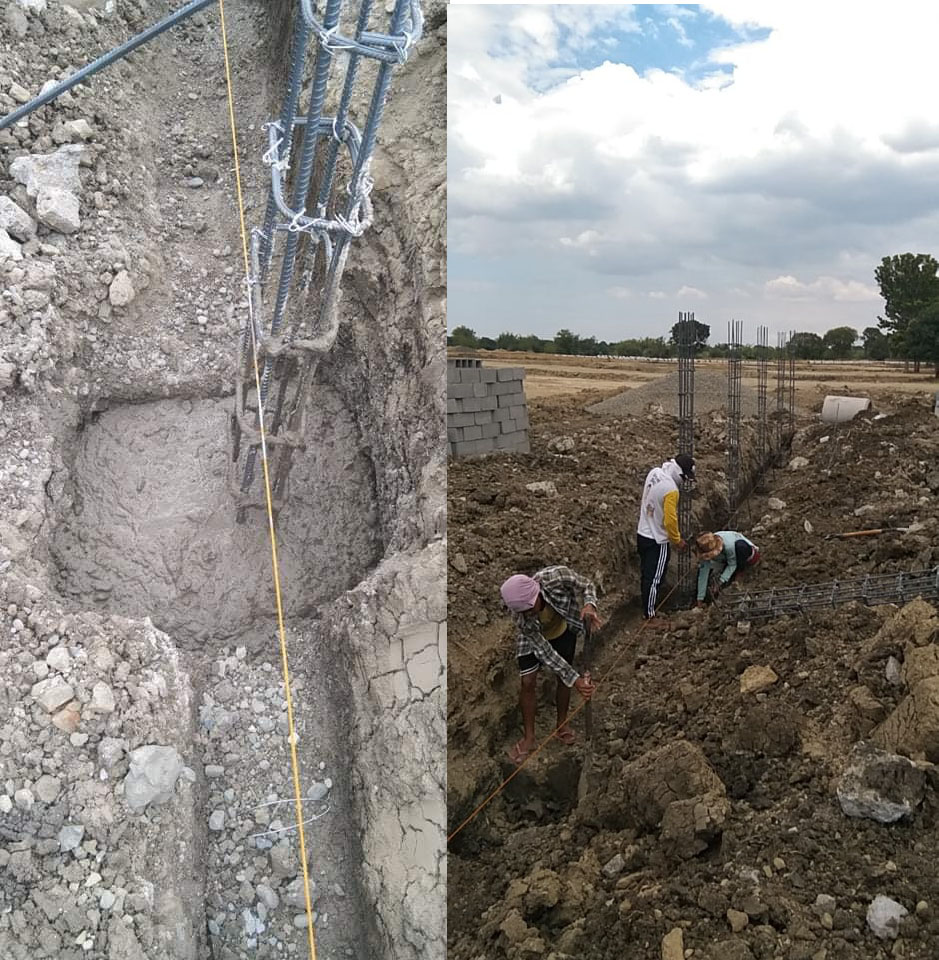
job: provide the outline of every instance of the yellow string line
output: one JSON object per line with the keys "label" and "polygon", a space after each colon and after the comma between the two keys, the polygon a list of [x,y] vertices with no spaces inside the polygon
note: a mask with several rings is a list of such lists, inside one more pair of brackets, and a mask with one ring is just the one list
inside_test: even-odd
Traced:
{"label": "yellow string line", "polygon": [[[307,929],[311,960],[316,960],[316,951],[305,840],[303,825],[304,821],[293,713],[277,546],[273,514],[273,506],[269,472],[257,346],[254,336],[254,324],[252,316],[249,323],[252,332],[253,362],[257,394],[263,470],[279,637],[287,712],[288,730],[303,881],[307,921]],[[224,6],[224,0],[219,1],[229,112],[233,148],[237,197],[249,312],[254,311],[249,289],[250,269],[242,189]]]}

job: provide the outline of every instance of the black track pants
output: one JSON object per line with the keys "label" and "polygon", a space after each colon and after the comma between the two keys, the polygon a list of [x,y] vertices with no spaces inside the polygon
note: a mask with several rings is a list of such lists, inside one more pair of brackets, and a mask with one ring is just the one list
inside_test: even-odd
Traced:
{"label": "black track pants", "polygon": [[654,540],[637,534],[637,548],[640,560],[641,580],[641,594],[643,617],[648,618],[654,616],[656,607],[660,600],[659,588],[665,577],[667,571],[670,553],[670,547],[668,542],[660,544]]}

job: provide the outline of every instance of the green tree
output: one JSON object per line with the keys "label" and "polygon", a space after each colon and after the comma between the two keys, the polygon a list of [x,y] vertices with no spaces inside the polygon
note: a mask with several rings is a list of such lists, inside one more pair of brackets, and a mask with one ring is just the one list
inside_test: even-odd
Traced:
{"label": "green tree", "polygon": [[451,336],[448,339],[448,344],[452,346],[470,348],[476,348],[478,345],[478,340],[476,334],[472,329],[465,326],[459,326],[453,329]]}
{"label": "green tree", "polygon": [[881,361],[888,358],[890,350],[889,338],[877,327],[868,327],[863,331],[862,336],[865,359]]}
{"label": "green tree", "polygon": [[846,326],[829,329],[823,336],[823,342],[829,353],[835,359],[845,359],[850,357],[852,348],[859,335],[856,329]]}
{"label": "green tree", "polygon": [[517,335],[509,332],[503,332],[497,337],[496,342],[499,349],[514,351],[520,349],[519,343],[520,339]]}
{"label": "green tree", "polygon": [[[875,277],[886,304],[884,317],[878,317],[879,326],[891,335],[896,350],[901,356],[911,357],[907,346],[906,335],[911,322],[930,304],[939,299],[939,262],[929,254],[905,254],[882,258],[881,265],[875,269]],[[916,369],[920,363],[916,359]]]}
{"label": "green tree", "polygon": [[578,354],[578,347],[580,339],[578,335],[565,328],[557,332],[554,338],[555,345],[559,354],[574,355]]}
{"label": "green tree", "polygon": [[[710,334],[710,326],[695,320],[693,322],[695,352],[700,351],[705,347]],[[682,323],[678,322],[671,327],[669,343],[677,345],[678,343],[679,330]]]}
{"label": "green tree", "polygon": [[518,349],[529,352],[542,353],[545,351],[545,341],[535,335],[531,334],[518,337]]}
{"label": "green tree", "polygon": [[642,347],[641,354],[646,357],[653,358],[667,358],[672,356],[676,353],[674,347],[666,343],[663,337],[656,338],[645,338],[641,341]]}
{"label": "green tree", "polygon": [[792,335],[790,343],[796,358],[810,360],[823,358],[825,353],[825,343],[820,335],[810,332],[799,332]]}
{"label": "green tree", "polygon": [[939,380],[939,299],[925,306],[909,325],[905,338],[907,351],[911,359],[934,364],[934,376]]}

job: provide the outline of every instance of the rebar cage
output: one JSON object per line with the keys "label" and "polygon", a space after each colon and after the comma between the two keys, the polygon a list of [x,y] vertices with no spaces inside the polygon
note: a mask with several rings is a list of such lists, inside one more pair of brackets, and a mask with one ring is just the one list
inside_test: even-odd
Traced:
{"label": "rebar cage", "polygon": [[[372,19],[382,19],[384,7],[375,14],[372,0],[346,4],[345,0],[326,0],[320,19],[310,0],[301,0],[291,39],[287,89],[279,119],[267,124],[268,148],[263,158],[270,169],[271,180],[263,225],[251,231],[246,323],[243,328],[231,425],[233,465],[231,483],[239,522],[244,522],[248,508],[266,506],[266,492],[255,483],[257,457],[262,445],[261,420],[275,515],[287,500],[289,474],[294,453],[306,446],[305,416],[307,393],[318,362],[332,347],[338,333],[341,280],[351,241],[364,233],[372,222],[370,163],[394,67],[404,62],[422,32],[422,15],[419,0],[395,0],[385,31],[376,30]],[[352,108],[358,94],[368,88],[359,70],[362,60],[377,62],[362,131],[352,121]],[[333,63],[339,55],[347,57],[334,116],[325,115]],[[304,70],[311,50],[315,50],[308,104],[303,115],[298,114]],[[278,276],[265,331],[266,295],[274,273]]]}
{"label": "rebar cage", "polygon": [[[678,347],[679,453],[694,454],[694,368],[696,337],[696,327],[694,313],[680,311],[678,327]],[[690,581],[691,559],[690,552],[686,550],[678,553],[678,585],[676,589],[677,602],[684,605],[690,600],[692,592]],[[685,483],[679,493],[679,525],[682,535],[687,538],[691,535],[693,488]]]}
{"label": "rebar cage", "polygon": [[939,566],[929,570],[864,576],[860,578],[775,589],[755,594],[746,594],[733,604],[731,611],[738,621],[756,621],[803,613],[813,609],[831,608],[850,602],[857,602],[872,605],[910,601],[918,597],[929,600],[939,598]]}

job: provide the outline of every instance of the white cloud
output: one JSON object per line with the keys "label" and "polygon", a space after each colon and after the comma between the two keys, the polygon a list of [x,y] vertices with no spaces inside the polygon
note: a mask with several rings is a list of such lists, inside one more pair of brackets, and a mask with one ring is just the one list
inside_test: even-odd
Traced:
{"label": "white cloud", "polygon": [[651,299],[660,300],[667,299],[667,294],[662,291],[651,291],[646,295]]}
{"label": "white cloud", "polygon": [[601,234],[594,230],[585,230],[573,238],[564,236],[560,238],[560,245],[568,247],[591,247],[595,246],[597,242],[601,240]]}
{"label": "white cloud", "polygon": [[688,47],[694,47],[694,42],[688,36],[683,25],[677,17],[670,17],[667,22],[670,27],[674,30],[677,35],[678,41],[681,45]]}
{"label": "white cloud", "polygon": [[875,303],[881,299],[877,287],[852,280],[843,280],[829,276],[820,276],[810,283],[803,283],[792,275],[777,276],[765,284],[764,289],[768,296],[791,299],[827,299],[839,302],[860,303],[866,302]]}
{"label": "white cloud", "polygon": [[606,289],[610,297],[621,300],[632,298],[633,294],[632,290],[627,287],[621,286],[613,286]]}
{"label": "white cloud", "polygon": [[[939,123],[935,121],[932,47],[939,23],[939,6],[898,4],[886,20],[880,7],[852,6],[849,31],[838,6],[740,2],[669,8],[658,18],[663,40],[681,30],[694,42],[696,19],[716,13],[731,22],[770,28],[768,39],[695,52],[709,68],[693,77],[610,62],[579,70],[579,52],[604,50],[611,36],[653,30],[645,9],[613,6],[450,6],[449,11],[448,201],[450,259],[473,256],[480,271],[497,264],[500,279],[545,291],[544,324],[574,312],[583,319],[585,333],[604,334],[598,323],[622,324],[624,308],[637,325],[654,323],[640,305],[651,295],[619,298],[611,289],[678,291],[678,297],[707,299],[713,322],[720,322],[744,300],[754,323],[791,323],[783,309],[795,298],[804,306],[800,324],[869,326],[880,310],[872,272],[882,256],[907,250],[939,252]],[[503,327],[525,306],[521,289],[509,314],[492,319]],[[596,296],[593,311],[572,307]]]}
{"label": "white cloud", "polygon": [[695,287],[684,285],[679,288],[677,292],[677,298],[696,299],[707,299],[707,293]]}

